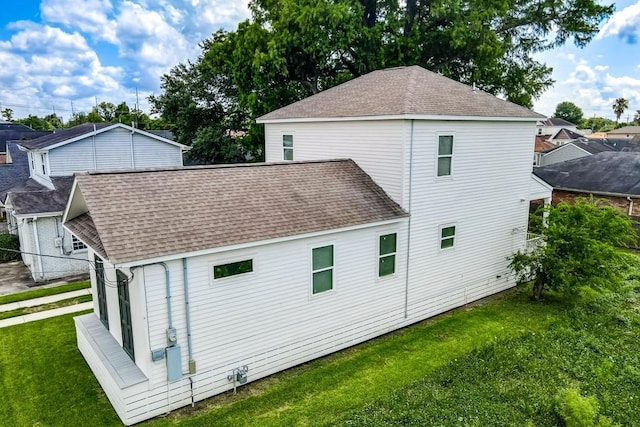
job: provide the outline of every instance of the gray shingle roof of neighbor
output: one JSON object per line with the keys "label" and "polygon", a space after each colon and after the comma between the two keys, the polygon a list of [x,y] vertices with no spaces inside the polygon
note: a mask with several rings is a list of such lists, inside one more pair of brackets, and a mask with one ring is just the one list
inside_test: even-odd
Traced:
{"label": "gray shingle roof of neighbor", "polygon": [[551,138],[554,139],[567,139],[572,140],[584,138],[584,136],[578,133],[568,129],[564,128],[562,128]]}
{"label": "gray shingle roof of neighbor", "polygon": [[624,135],[629,134],[640,135],[640,126],[625,126],[620,128],[612,130],[607,132],[607,135]]}
{"label": "gray shingle roof of neighbor", "polygon": [[610,147],[593,140],[582,140],[578,141],[571,142],[576,146],[583,149],[588,152],[592,154],[596,154],[602,152],[607,152],[616,151]]}
{"label": "gray shingle roof of neighbor", "polygon": [[544,120],[542,121],[545,126],[570,126],[572,127],[577,125],[564,119],[560,118],[551,117]]}
{"label": "gray shingle roof of neighbor", "polygon": [[50,146],[85,134],[91,134],[94,130],[98,130],[114,124],[110,123],[99,123],[95,124],[91,123],[86,123],[69,128],[56,130],[55,132],[29,141],[21,142],[21,145],[26,148],[34,150],[46,148]]}
{"label": "gray shingle roof of neighbor", "polygon": [[77,187],[87,204],[88,214],[68,219],[64,225],[87,244],[100,240],[101,247],[93,247],[114,263],[130,262],[264,240],[324,231],[395,219],[408,216],[370,177],[351,160],[330,160],[324,161],[226,165],[113,172],[76,174]]}
{"label": "gray shingle roof of neighbor", "polygon": [[9,142],[6,145],[6,150],[10,155],[13,163],[0,164],[0,202],[4,202],[8,190],[15,186],[24,182],[29,178],[29,174],[28,157],[26,152],[19,150],[17,143]]}
{"label": "gray shingle roof of neighbor", "polygon": [[64,211],[71,189],[73,182],[73,177],[52,177],[51,180],[54,186],[54,190],[51,190],[41,185],[30,179],[21,185],[13,188],[8,193],[11,199],[11,203],[16,215],[24,215],[59,212]]}
{"label": "gray shingle roof of neighbor", "polygon": [[338,118],[376,116],[418,115],[435,116],[464,116],[539,119],[545,117],[526,108],[501,99],[418,66],[409,66],[374,71],[269,113],[257,119],[260,121],[295,119]]}
{"label": "gray shingle roof of neighbor", "polygon": [[534,169],[533,173],[540,178],[555,188],[576,190],[584,192],[607,193],[615,193],[625,195],[640,195],[640,153],[601,152],[593,155],[554,164]]}

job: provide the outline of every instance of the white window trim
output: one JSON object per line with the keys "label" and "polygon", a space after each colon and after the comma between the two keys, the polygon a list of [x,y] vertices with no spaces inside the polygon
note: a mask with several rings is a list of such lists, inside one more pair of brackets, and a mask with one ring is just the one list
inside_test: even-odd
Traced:
{"label": "white window trim", "polygon": [[[456,136],[455,132],[436,132],[435,149],[435,164],[434,173],[436,180],[452,180],[454,173],[454,161],[456,150]],[[440,155],[439,150],[439,140],[441,136],[452,136],[452,153],[449,155]],[[442,157],[451,157],[450,170],[449,175],[438,175],[438,160]]]}
{"label": "white window trim", "polygon": [[[209,280],[211,285],[236,281],[240,281],[257,274],[258,268],[257,255],[254,251],[253,253],[230,257],[221,258],[207,263],[208,268]],[[214,270],[215,266],[223,265],[238,262],[246,261],[251,259],[252,263],[252,271],[235,275],[215,279]]]}
{"label": "white window trim", "polygon": [[[315,244],[309,247],[309,283],[308,290],[310,299],[315,299],[322,298],[328,295],[334,294],[336,290],[336,257],[336,246],[335,242],[325,242],[327,243]],[[333,250],[332,266],[316,270],[313,269],[313,250],[320,248],[326,247],[328,246],[332,246]],[[314,273],[325,271],[332,270],[332,287],[330,290],[313,294],[313,279]]]}
{"label": "white window trim", "polygon": [[[438,231],[438,248],[441,252],[454,250],[457,246],[458,238],[459,227],[457,223],[448,223],[439,226]],[[452,237],[443,238],[442,233],[443,229],[450,227],[455,227],[453,238],[453,245],[450,247],[442,248],[442,241],[446,239],[450,239]]]}
{"label": "white window trim", "polygon": [[[376,277],[378,281],[387,280],[396,276],[397,272],[398,262],[398,231],[389,231],[387,232],[379,232],[377,236],[376,244],[377,250],[376,267]],[[380,241],[381,237],[390,234],[396,234],[396,245],[394,253],[383,254],[385,255],[380,254]],[[379,265],[381,257],[386,257],[391,255],[395,255],[394,262],[394,272],[395,273],[383,276],[380,276]]]}
{"label": "white window trim", "polygon": [[43,176],[47,176],[48,175],[47,158],[48,156],[45,154],[47,153],[40,153],[40,157],[42,164],[42,174]]}
{"label": "white window trim", "polygon": [[[284,132],[284,130],[281,134],[280,143],[282,160],[285,161],[294,161],[295,159],[295,150],[294,152],[295,144],[295,136],[294,132]],[[284,144],[284,136],[291,136],[292,140],[292,147],[285,147]],[[289,160],[285,159],[285,155],[284,154],[285,150],[290,150],[292,154],[292,160]]]}

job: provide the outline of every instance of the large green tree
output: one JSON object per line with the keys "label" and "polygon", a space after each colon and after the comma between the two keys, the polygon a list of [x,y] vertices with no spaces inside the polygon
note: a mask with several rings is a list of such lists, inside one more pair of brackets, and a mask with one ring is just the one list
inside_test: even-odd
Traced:
{"label": "large green tree", "polygon": [[545,288],[557,290],[570,295],[578,293],[582,287],[591,287],[599,290],[614,289],[621,285],[632,267],[637,265],[637,257],[622,251],[620,248],[637,242],[637,235],[629,217],[610,206],[592,199],[579,199],[573,204],[562,202],[546,211],[548,215],[534,215],[534,221],[545,221],[545,225],[538,223],[542,241],[534,250],[517,252],[510,259],[510,267],[516,275],[519,282],[533,282],[533,298],[540,299]]}
{"label": "large green tree", "polygon": [[197,145],[196,134],[215,120],[219,129],[216,133],[222,137],[230,131],[244,137],[235,139],[254,159],[261,157],[262,131],[254,122],[255,118],[267,112],[376,69],[417,64],[468,84],[475,83],[480,89],[526,106],[552,84],[551,69],[533,59],[533,54],[559,46],[571,40],[578,46],[584,46],[596,35],[601,21],[612,13],[613,7],[601,5],[594,0],[544,0],[534,3],[527,0],[434,0],[428,1],[408,0],[402,4],[396,0],[253,0],[250,4],[252,18],[239,24],[235,31],[216,33],[202,44],[203,54],[193,63],[180,64],[162,78],[162,95],[150,98],[155,109],[168,121],[174,123],[180,142]]}
{"label": "large green tree", "polygon": [[581,108],[574,103],[567,101],[563,101],[557,105],[554,113],[554,117],[563,119],[575,124],[578,125],[582,122],[583,118],[583,112]]}

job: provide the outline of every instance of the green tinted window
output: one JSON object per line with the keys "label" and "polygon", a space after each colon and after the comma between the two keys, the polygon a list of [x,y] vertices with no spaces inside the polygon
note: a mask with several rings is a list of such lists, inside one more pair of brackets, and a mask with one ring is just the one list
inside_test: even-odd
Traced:
{"label": "green tinted window", "polygon": [[312,292],[315,294],[330,290],[333,288],[333,245],[321,247],[312,249]]}
{"label": "green tinted window", "polygon": [[380,240],[379,251],[380,255],[390,254],[396,252],[396,233],[380,236]]}
{"label": "green tinted window", "polygon": [[333,245],[313,249],[313,271],[317,270],[334,266],[333,265]]}
{"label": "green tinted window", "polygon": [[214,266],[214,279],[218,279],[251,272],[253,271],[253,267],[252,260],[246,260],[237,262]]}
{"label": "green tinted window", "polygon": [[455,226],[449,226],[451,227],[446,227],[442,228],[441,233],[441,249],[444,249],[449,248],[454,246],[455,234]]}
{"label": "green tinted window", "polygon": [[379,247],[379,277],[390,275],[395,273],[395,263],[396,243],[397,237],[396,233],[389,234],[380,236]]}
{"label": "green tinted window", "polygon": [[453,136],[440,136],[439,139],[439,149],[438,154],[442,156],[447,155],[452,155],[453,153]]}
{"label": "green tinted window", "polygon": [[450,136],[439,136],[438,149],[437,172],[437,176],[449,176],[452,172],[451,168],[452,164],[453,150],[453,136],[449,135]]}

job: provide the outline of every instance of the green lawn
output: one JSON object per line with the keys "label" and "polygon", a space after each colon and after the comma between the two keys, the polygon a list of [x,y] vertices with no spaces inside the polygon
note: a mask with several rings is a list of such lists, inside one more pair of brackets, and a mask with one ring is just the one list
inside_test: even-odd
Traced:
{"label": "green lawn", "polygon": [[88,288],[90,287],[90,281],[83,281],[47,288],[40,288],[9,295],[0,296],[0,305],[15,302],[52,295]]}
{"label": "green lawn", "polygon": [[[519,288],[469,308],[462,308],[450,313],[240,388],[238,394],[227,393],[146,423],[154,426],[303,425],[528,425],[557,425],[559,420],[553,409],[553,399],[560,389],[572,385],[598,400],[600,412],[621,425],[640,425],[640,415],[637,409],[640,390],[640,342],[637,338],[639,310],[636,298],[603,298],[582,308],[572,308],[554,297],[538,304],[529,300],[529,288]],[[0,417],[6,425],[118,425],[118,419],[76,348],[72,315],[0,330],[0,396]]]}

